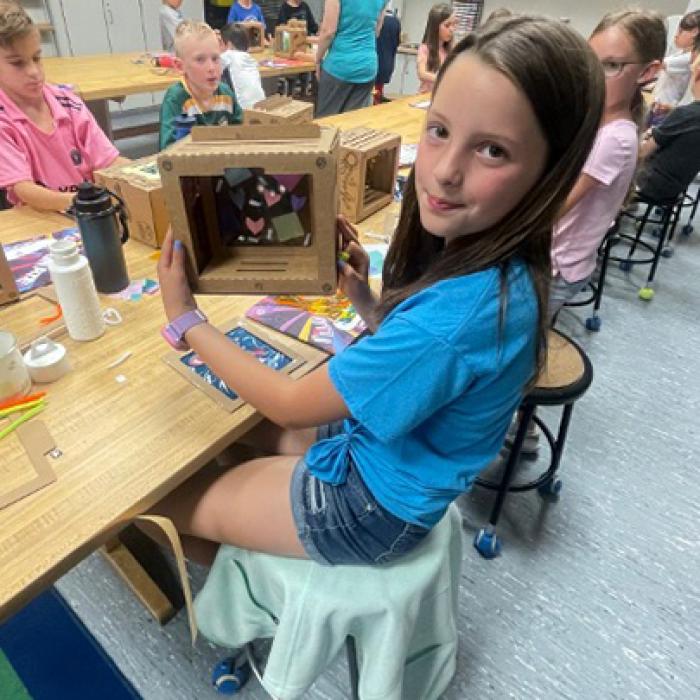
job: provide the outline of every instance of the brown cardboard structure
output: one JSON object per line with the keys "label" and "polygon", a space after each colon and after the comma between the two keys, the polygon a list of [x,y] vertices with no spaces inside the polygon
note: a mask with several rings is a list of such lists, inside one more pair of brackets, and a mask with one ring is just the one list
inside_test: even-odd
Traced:
{"label": "brown cardboard structure", "polygon": [[129,218],[129,227],[131,237],[153,247],[160,247],[168,229],[169,221],[163,196],[160,175],[155,155],[125,164],[117,165],[95,172],[95,182],[113,191],[124,200]]}
{"label": "brown cardboard structure", "polygon": [[362,221],[391,202],[398,168],[401,140],[400,135],[362,127],[342,131],[339,155],[338,173],[340,194],[340,211],[350,222],[357,223]]}
{"label": "brown cardboard structure", "polygon": [[11,270],[8,262],[5,256],[2,245],[0,245],[0,305],[13,302],[19,300],[19,293]]}
{"label": "brown cardboard structure", "polygon": [[248,34],[249,45],[248,52],[251,53],[256,53],[264,51],[264,39],[265,35],[264,26],[262,23],[255,21],[240,22],[240,25]]}
{"label": "brown cardboard structure", "polygon": [[251,109],[244,110],[244,125],[284,124],[297,124],[308,123],[313,120],[313,104],[295,100],[290,97],[278,95],[273,95],[253,105]]}
{"label": "brown cardboard structure", "polygon": [[307,26],[306,21],[290,19],[286,25],[278,25],[275,30],[274,55],[287,58],[293,58],[295,53],[301,51],[305,51],[308,43],[307,36]]}
{"label": "brown cardboard structure", "polygon": [[182,241],[187,252],[189,279],[194,290],[201,293],[332,294],[337,286],[336,186],[337,178],[337,132],[336,128],[308,124],[284,126],[194,127],[190,138],[178,142],[158,156],[166,204],[175,238]]}

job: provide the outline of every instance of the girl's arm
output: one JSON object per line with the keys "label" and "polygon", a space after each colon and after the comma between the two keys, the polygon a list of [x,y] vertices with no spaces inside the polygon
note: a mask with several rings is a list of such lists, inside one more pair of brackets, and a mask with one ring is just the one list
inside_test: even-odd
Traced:
{"label": "girl's arm", "polygon": [[326,0],[324,9],[324,13],[322,23],[319,34],[318,49],[316,55],[317,73],[317,77],[320,77],[320,70],[323,59],[329,49],[336,34],[339,20],[340,10],[339,0]]}
{"label": "girl's arm", "polygon": [[428,54],[427,46],[424,50],[422,45],[418,52],[416,66],[417,64],[417,73],[420,81],[423,82],[435,83],[438,74],[427,70]]}
{"label": "girl's arm", "polygon": [[653,136],[653,135],[650,129],[644,136],[641,143],[638,155],[639,160],[644,160],[648,157],[658,149],[658,145]]}
{"label": "girl's arm", "polygon": [[567,214],[586,194],[600,184],[598,180],[583,172],[578,179],[566,200],[564,205],[559,215],[560,218]]}
{"label": "girl's arm", "polygon": [[[331,382],[326,365],[296,381],[263,365],[250,355],[233,344],[225,335],[209,324],[200,324],[187,331],[186,341],[202,360],[230,386],[243,400],[251,404],[267,418],[282,427],[298,429],[314,426],[350,416],[343,400]],[[187,311],[197,307],[190,290],[184,268],[185,256],[181,243],[174,245],[172,232],[169,232],[163,244],[158,270],[163,302],[168,319],[173,320]]]}
{"label": "girl's arm", "polygon": [[71,192],[60,192],[46,188],[31,181],[23,181],[13,185],[13,190],[17,198],[23,203],[39,210],[64,212],[71,206],[75,193]]}

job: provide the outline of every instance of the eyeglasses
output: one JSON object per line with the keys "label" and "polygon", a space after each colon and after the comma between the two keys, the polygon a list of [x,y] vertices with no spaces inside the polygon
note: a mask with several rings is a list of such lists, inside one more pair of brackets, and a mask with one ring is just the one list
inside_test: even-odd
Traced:
{"label": "eyeglasses", "polygon": [[615,61],[601,61],[604,75],[607,78],[611,78],[616,77],[621,74],[626,66],[631,65],[643,65],[643,62]]}

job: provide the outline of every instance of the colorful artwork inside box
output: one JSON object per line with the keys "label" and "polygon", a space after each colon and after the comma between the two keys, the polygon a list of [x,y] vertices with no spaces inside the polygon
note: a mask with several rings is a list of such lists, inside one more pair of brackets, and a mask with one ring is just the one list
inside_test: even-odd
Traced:
{"label": "colorful artwork inside box", "polygon": [[339,294],[328,297],[314,297],[286,296],[266,297],[247,310],[246,316],[251,319],[332,354],[340,352],[353,342],[366,328],[366,324],[355,310],[348,298]]}
{"label": "colorful artwork inside box", "polygon": [[[227,337],[237,345],[254,356],[261,363],[275,370],[281,370],[292,362],[292,358],[283,353],[242,327],[236,327],[226,333]],[[198,357],[195,352],[191,351],[180,358],[180,362],[194,373],[202,380],[225,395],[228,399],[235,400],[239,397],[228,385],[205,364]]]}
{"label": "colorful artwork inside box", "polygon": [[49,245],[54,240],[70,240],[76,242],[82,252],[82,244],[78,228],[69,228],[54,233],[49,236],[40,236],[27,240],[19,241],[3,245],[6,258],[13,275],[19,293],[25,293],[41,287],[51,284],[47,263],[49,254]]}
{"label": "colorful artwork inside box", "polygon": [[215,188],[217,194],[220,231],[224,245],[264,245],[307,246],[311,245],[311,233],[309,229],[308,194],[308,178],[302,175],[268,175],[260,168],[228,168]]}

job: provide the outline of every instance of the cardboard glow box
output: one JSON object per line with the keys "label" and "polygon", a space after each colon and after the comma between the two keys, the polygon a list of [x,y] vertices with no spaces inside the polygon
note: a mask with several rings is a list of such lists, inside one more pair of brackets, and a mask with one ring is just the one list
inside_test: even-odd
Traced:
{"label": "cardboard glow box", "polygon": [[257,103],[251,108],[244,111],[244,125],[283,124],[299,124],[308,123],[313,120],[313,104],[278,95],[273,95]]}
{"label": "cardboard glow box", "polygon": [[169,224],[156,157],[152,156],[146,158],[135,160],[127,164],[118,165],[95,172],[96,183],[114,192],[124,200],[129,218],[129,227],[131,237],[153,247],[160,247],[165,237]]}
{"label": "cardboard glow box", "polygon": [[190,139],[182,140],[161,153],[158,158],[166,204],[175,237],[183,242],[188,257],[188,276],[195,292],[207,293],[333,294],[337,286],[337,153],[339,140],[336,128],[305,124],[281,126],[194,127]]}

